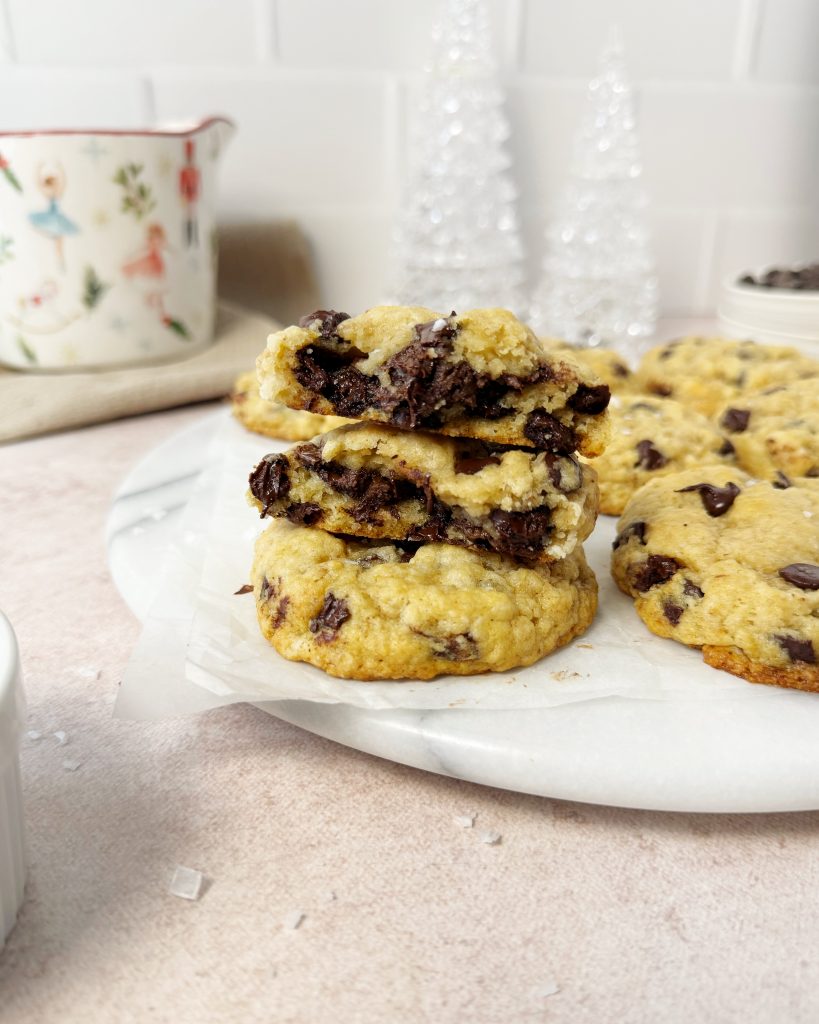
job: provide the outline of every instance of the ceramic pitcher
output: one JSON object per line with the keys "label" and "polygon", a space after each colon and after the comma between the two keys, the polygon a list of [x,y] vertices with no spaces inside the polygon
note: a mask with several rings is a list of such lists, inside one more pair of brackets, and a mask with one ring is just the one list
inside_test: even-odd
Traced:
{"label": "ceramic pitcher", "polygon": [[226,118],[211,118],[191,126],[141,131],[81,131],[67,130],[0,133],[0,363],[28,370],[132,364],[183,357],[210,344],[213,338],[216,278],[216,177],[220,156],[234,129]]}

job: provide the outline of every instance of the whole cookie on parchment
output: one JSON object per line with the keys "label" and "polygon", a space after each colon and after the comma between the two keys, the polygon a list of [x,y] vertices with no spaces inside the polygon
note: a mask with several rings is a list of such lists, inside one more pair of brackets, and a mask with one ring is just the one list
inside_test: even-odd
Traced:
{"label": "whole cookie on parchment", "polygon": [[646,393],[675,399],[707,416],[713,416],[740,395],[776,385],[819,375],[819,364],[791,348],[758,344],[752,341],[692,336],[678,339],[653,348],[643,358],[635,374],[635,388]]}
{"label": "whole cookie on parchment", "polygon": [[337,677],[365,680],[414,678],[424,680],[443,674],[465,675],[528,665],[582,633],[592,623],[597,603],[597,583],[580,546],[566,559],[554,565],[527,567],[492,553],[480,553],[445,544],[427,544],[416,548],[338,537],[320,530],[274,521],[257,541],[251,576],[261,631],[278,652],[290,660],[307,662]]}
{"label": "whole cookie on parchment", "polygon": [[716,465],[692,469],[649,482],[633,496],[620,520],[612,557],[612,571],[619,588],[634,598],[636,611],[652,632],[702,649],[705,662],[753,681],[806,690],[819,689],[819,480],[805,480],[786,488],[752,478],[738,469]]}
{"label": "whole cookie on parchment", "polygon": [[809,378],[738,398],[718,416],[719,425],[729,437],[735,449],[738,463],[752,475],[784,483],[800,477],[819,477],[819,379]]}
{"label": "whole cookie on parchment", "polygon": [[733,449],[717,427],[703,416],[673,400],[647,396],[615,397],[610,407],[612,422],[612,439],[603,454],[590,462],[597,472],[600,491],[600,512],[610,515],[620,515],[634,492],[650,480],[698,465],[722,462],[733,464]]}

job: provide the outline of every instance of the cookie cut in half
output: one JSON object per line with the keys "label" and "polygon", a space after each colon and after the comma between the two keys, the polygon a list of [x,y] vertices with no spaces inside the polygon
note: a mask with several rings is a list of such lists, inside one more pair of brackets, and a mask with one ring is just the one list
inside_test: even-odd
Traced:
{"label": "cookie cut in half", "polygon": [[294,441],[307,440],[324,431],[330,430],[349,421],[339,417],[314,415],[307,412],[292,410],[281,404],[266,401],[261,398],[256,373],[252,371],[240,375],[235,382],[230,398],[233,415],[244,427],[252,432],[275,439]]}
{"label": "cookie cut in half", "polygon": [[570,456],[499,446],[475,440],[449,438],[362,422],[335,430],[279,455],[268,455],[249,476],[252,499],[259,513],[354,536],[414,542],[442,542],[496,552],[529,561],[554,561],[565,557],[593,531],[598,500],[595,471]]}
{"label": "cookie cut in half", "polygon": [[544,350],[531,330],[504,309],[479,309],[449,316],[423,307],[380,306],[351,319],[347,314],[321,310],[304,317],[298,325],[271,335],[257,362],[262,398],[323,415],[335,415],[390,424],[406,430],[422,430],[544,450],[563,455],[578,451],[591,457],[602,451],[607,441],[609,388],[594,376]]}
{"label": "cookie cut in half", "polygon": [[733,447],[711,421],[673,400],[644,396],[621,398],[615,395],[610,408],[612,423],[612,438],[605,452],[593,461],[600,487],[600,512],[610,515],[620,515],[634,492],[650,480],[698,465],[722,462],[734,465]]}
{"label": "cookie cut in half", "polygon": [[337,537],[325,532],[274,521],[257,541],[251,576],[261,631],[279,653],[290,660],[307,662],[337,677],[364,680],[411,678],[425,680],[444,674],[465,675],[528,665],[578,636],[591,624],[597,605],[597,584],[579,545],[567,559],[553,565],[529,567],[490,553],[479,553],[446,544],[427,544],[416,548]]}
{"label": "cookie cut in half", "polygon": [[549,338],[540,338],[541,343],[546,350],[562,358],[573,361],[590,373],[596,376],[609,387],[612,394],[628,394],[634,391],[634,375],[627,361],[614,350],[603,348],[586,348],[575,346],[561,340]]}
{"label": "cookie cut in half", "polygon": [[738,400],[724,409],[717,420],[734,446],[738,463],[751,474],[777,482],[779,486],[786,487],[791,479],[802,477],[819,477],[819,379],[808,379],[776,386]]}
{"label": "cookie cut in half", "polygon": [[634,599],[636,611],[652,632],[702,650],[705,662],[755,682],[819,692],[819,480],[804,480],[784,489],[722,465],[700,467],[651,481],[634,494],[620,520],[612,557],[612,571],[619,588]]}
{"label": "cookie cut in half", "polygon": [[812,377],[819,377],[819,364],[792,348],[758,344],[749,340],[732,340],[715,337],[689,336],[657,346],[645,354],[635,374],[635,385],[638,390],[662,397],[671,397],[707,416],[713,416],[739,396],[775,385]]}

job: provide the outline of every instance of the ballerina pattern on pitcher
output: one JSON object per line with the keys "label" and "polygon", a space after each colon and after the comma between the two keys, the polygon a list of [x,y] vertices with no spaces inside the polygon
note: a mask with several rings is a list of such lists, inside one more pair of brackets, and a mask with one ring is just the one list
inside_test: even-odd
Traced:
{"label": "ballerina pattern on pitcher", "polygon": [[49,202],[45,211],[31,212],[28,216],[29,221],[35,229],[55,243],[58,267],[63,273],[66,269],[63,245],[63,238],[79,233],[79,227],[63,213],[59,206],[59,201],[63,196],[66,185],[65,173],[60,164],[43,164],[39,169],[37,183],[40,191]]}

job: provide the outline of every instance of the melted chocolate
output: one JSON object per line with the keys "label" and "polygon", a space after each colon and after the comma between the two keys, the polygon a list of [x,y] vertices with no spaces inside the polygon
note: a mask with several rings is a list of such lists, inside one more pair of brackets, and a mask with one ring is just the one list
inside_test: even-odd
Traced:
{"label": "melted chocolate", "polygon": [[282,596],[270,621],[271,628],[278,629],[282,625],[286,618],[290,600],[288,595]]}
{"label": "melted chocolate", "polygon": [[780,647],[785,650],[792,662],[800,662],[808,664],[816,664],[816,655],[811,642],[809,639],[801,639],[787,635],[776,634],[775,638]]}
{"label": "melted chocolate", "polygon": [[321,337],[328,339],[334,337],[336,330],[340,323],[350,318],[349,314],[332,310],[317,310],[300,318],[298,325],[303,328],[317,331]]}
{"label": "melted chocolate", "polygon": [[294,524],[310,526],[317,524],[323,518],[323,512],[318,504],[311,502],[292,503],[287,509],[285,513],[287,519]]}
{"label": "melted chocolate", "polygon": [[750,410],[746,410],[734,408],[730,408],[725,411],[720,422],[723,427],[733,433],[739,433],[743,432],[747,429],[751,414]]}
{"label": "melted chocolate", "polygon": [[654,471],[667,465],[668,460],[664,454],[655,446],[651,440],[642,440],[637,443],[636,448],[638,459],[635,464],[635,468],[642,468],[649,471]]}
{"label": "melted chocolate", "polygon": [[238,590],[234,592],[234,596],[245,595],[243,594],[251,593],[254,589],[252,584],[246,584],[241,586]]}
{"label": "melted chocolate", "polygon": [[685,609],[681,606],[670,601],[665,601],[663,604],[663,611],[664,615],[671,625],[676,626],[679,622],[682,615]]}
{"label": "melted chocolate", "polygon": [[642,565],[636,568],[633,574],[633,584],[636,590],[642,593],[647,591],[656,585],[663,583],[672,578],[680,567],[680,563],[671,557],[659,555],[650,555]]}
{"label": "melted chocolate", "polygon": [[780,569],[778,573],[781,578],[800,589],[807,591],[814,591],[819,589],[819,566],[808,563],[792,563]]}
{"label": "melted chocolate", "polygon": [[704,592],[696,585],[690,579],[686,578],[683,583],[683,593],[687,596],[699,599],[704,598]]}
{"label": "melted chocolate", "polygon": [[712,517],[718,517],[724,515],[732,506],[736,498],[740,493],[740,487],[730,482],[723,487],[718,486],[707,483],[701,483],[678,489],[676,493],[699,492],[702,503],[708,515]]}
{"label": "melted chocolate", "polygon": [[645,545],[645,539],[647,524],[642,521],[636,521],[625,527],[616,537],[612,545],[613,550],[616,550],[628,541],[631,536],[635,536],[641,545]]}
{"label": "melted chocolate", "polygon": [[569,407],[579,412],[591,415],[601,413],[608,407],[611,396],[609,387],[604,384],[594,386],[581,384],[568,402]]}
{"label": "melted chocolate", "polygon": [[251,492],[261,504],[261,517],[267,515],[273,503],[287,496],[290,489],[287,460],[283,455],[270,454],[265,456],[250,474],[249,485]]}
{"label": "melted chocolate", "polygon": [[316,617],[309,621],[309,630],[316,635],[316,642],[323,644],[333,642],[340,628],[351,616],[348,604],[343,598],[338,598],[331,592],[327,592],[321,609]]}
{"label": "melted chocolate", "polygon": [[535,409],[528,414],[523,431],[525,436],[537,447],[557,454],[570,455],[577,447],[577,437],[572,429],[564,425],[555,417],[542,409]]}

